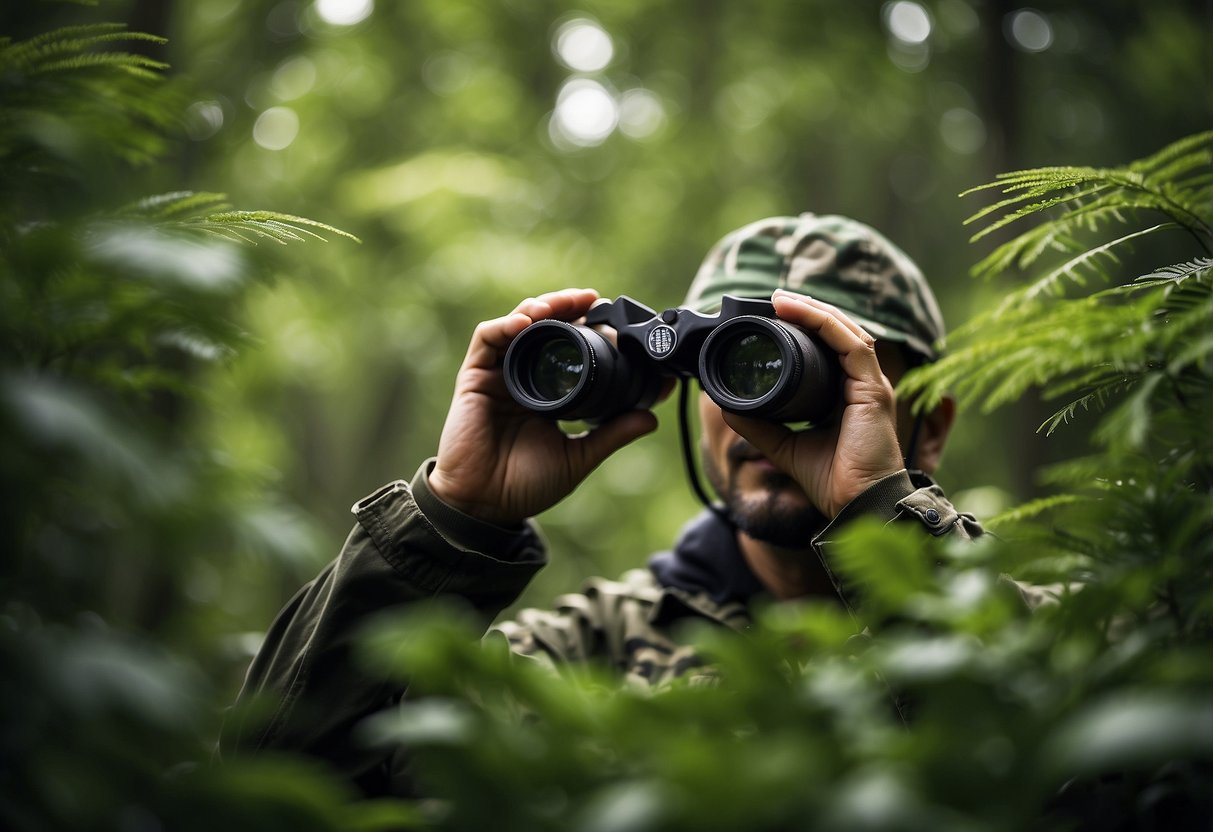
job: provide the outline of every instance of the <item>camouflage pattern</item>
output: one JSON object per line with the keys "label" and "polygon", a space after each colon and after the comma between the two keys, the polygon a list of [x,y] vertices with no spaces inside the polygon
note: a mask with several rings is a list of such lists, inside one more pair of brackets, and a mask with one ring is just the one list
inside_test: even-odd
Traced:
{"label": "camouflage pattern", "polygon": [[[409,483],[398,479],[353,505],[357,522],[338,557],[295,595],[274,621],[249,669],[240,697],[241,704],[256,701],[261,708],[237,708],[222,729],[221,750],[224,755],[276,749],[314,755],[341,771],[367,794],[408,794],[411,784],[407,749],[386,749],[361,743],[357,727],[365,717],[399,703],[404,687],[370,675],[352,648],[366,624],[387,609],[399,610],[436,599],[451,599],[475,614],[486,631],[548,561],[543,542],[532,523],[513,531],[486,524],[443,504],[428,488],[429,460]],[[662,584],[650,569],[634,569],[617,580],[590,578],[580,592],[559,597],[551,609],[526,609],[496,627],[486,638],[505,638],[515,656],[552,667],[593,662],[616,670],[625,684],[658,690],[676,680],[689,684],[713,684],[718,676],[686,637],[686,622],[695,621],[742,632],[753,624],[747,603],[714,600],[709,593]],[[857,498],[838,517],[840,527],[862,516],[917,525],[930,535],[969,538],[981,533],[973,517],[957,512],[936,485],[915,481],[903,470]],[[811,541],[845,607],[856,614],[856,594],[829,568],[832,525]]]}
{"label": "camouflage pattern", "polygon": [[689,289],[683,305],[707,314],[718,309],[722,295],[768,298],[777,287],[803,293],[840,308],[877,339],[902,344],[927,360],[936,360],[942,349],[945,327],[937,301],[919,268],[903,251],[873,228],[841,216],[804,213],[797,217],[774,217],[758,221],[728,234],[709,251]]}
{"label": "camouflage pattern", "polygon": [[564,664],[599,662],[619,672],[624,684],[638,688],[661,688],[678,678],[691,685],[715,683],[717,675],[692,646],[677,640],[671,624],[692,617],[740,631],[752,624],[748,607],[738,602],[718,604],[705,593],[691,593],[677,588],[661,586],[650,569],[632,569],[615,581],[598,578],[588,579],[581,592],[559,596],[550,610],[526,608],[513,620],[502,622],[493,631],[505,635],[512,653],[532,659],[553,670]]}

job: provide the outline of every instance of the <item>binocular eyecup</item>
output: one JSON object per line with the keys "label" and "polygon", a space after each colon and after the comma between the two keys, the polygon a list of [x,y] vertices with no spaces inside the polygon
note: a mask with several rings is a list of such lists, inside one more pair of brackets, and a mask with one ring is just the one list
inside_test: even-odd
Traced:
{"label": "binocular eyecup", "polygon": [[[659,314],[626,296],[592,307],[584,325],[548,320],[533,323],[513,340],[504,359],[504,377],[509,392],[521,406],[554,419],[600,422],[628,410],[652,406],[666,377],[697,377],[708,396],[723,409],[755,417],[786,422],[827,422],[839,400],[841,374],[836,354],[800,328],[777,319],[770,301],[725,296],[719,313],[707,315],[683,308],[668,309]],[[614,343],[593,327],[612,326],[616,335]]]}

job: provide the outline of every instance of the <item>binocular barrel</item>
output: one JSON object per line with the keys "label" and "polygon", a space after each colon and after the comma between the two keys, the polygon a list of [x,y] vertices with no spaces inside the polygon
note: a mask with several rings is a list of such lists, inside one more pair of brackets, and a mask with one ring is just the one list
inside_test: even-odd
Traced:
{"label": "binocular barrel", "polygon": [[659,393],[661,377],[647,366],[630,360],[600,333],[589,327],[551,320],[533,323],[516,337],[507,351],[504,368],[506,385],[514,399],[528,409],[555,419],[601,421],[627,410],[651,406]]}
{"label": "binocular barrel", "polygon": [[723,322],[708,336],[700,352],[699,379],[704,390],[721,409],[776,421],[820,423],[827,420],[838,402],[840,370],[837,355],[799,328],[780,320],[746,315]]}
{"label": "binocular barrel", "polygon": [[[776,318],[770,302],[725,296],[719,313],[709,316],[687,309],[669,309],[659,314],[626,296],[592,308],[584,326],[551,320],[535,322],[516,337],[505,355],[504,374],[508,391],[522,406],[555,419],[601,422],[627,410],[652,406],[666,377],[698,377],[705,392],[723,409],[757,417],[787,422],[824,422],[832,415],[839,399],[840,373],[837,356],[807,332]],[[614,344],[593,327],[608,325],[617,333]]]}

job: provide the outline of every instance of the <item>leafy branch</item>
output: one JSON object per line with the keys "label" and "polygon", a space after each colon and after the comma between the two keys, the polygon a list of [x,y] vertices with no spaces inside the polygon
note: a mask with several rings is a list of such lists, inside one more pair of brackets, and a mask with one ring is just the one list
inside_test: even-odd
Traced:
{"label": "leafy branch", "polygon": [[[1080,391],[1040,426],[1049,434],[1083,410],[1100,410],[1141,383],[1148,367],[1165,367],[1170,374],[1201,371],[1208,352],[1200,349],[1213,309],[1209,278],[1213,265],[1213,135],[1212,131],[1185,138],[1146,158],[1118,168],[1050,167],[1012,172],[963,193],[969,195],[996,189],[1010,196],[975,212],[967,222],[987,221],[975,240],[1018,220],[1037,214],[1042,221],[996,249],[974,268],[975,277],[1003,274],[1033,266],[1048,252],[1064,252],[1068,258],[1009,294],[991,312],[981,315],[954,334],[955,349],[939,363],[910,375],[904,384],[905,392],[922,394],[925,407],[953,388],[963,401],[989,410],[1015,400],[1034,387],[1043,389],[1047,398]],[[1126,254],[1137,241],[1178,227],[1187,230],[1204,252],[1139,276],[1125,272]],[[1144,211],[1163,214],[1165,221],[1135,228],[1129,225]],[[1122,229],[1105,241],[1084,243],[1082,238],[1118,226]],[[1091,293],[1070,298],[1069,294],[1084,289]]]}
{"label": "leafy branch", "polygon": [[321,232],[360,242],[358,237],[332,225],[296,215],[264,210],[234,210],[224,194],[204,192],[179,191],[144,198],[118,212],[119,217],[144,219],[160,228],[204,232],[226,239],[256,244],[258,239],[267,239],[282,245],[307,239],[328,240]]}
{"label": "leafy branch", "polygon": [[136,53],[107,51],[95,52],[98,47],[118,42],[142,41],[162,45],[168,42],[166,38],[146,33],[128,31],[124,23],[99,23],[59,28],[16,43],[8,38],[0,39],[0,70],[31,75],[83,69],[102,66],[117,69],[137,76],[151,78],[169,65]]}

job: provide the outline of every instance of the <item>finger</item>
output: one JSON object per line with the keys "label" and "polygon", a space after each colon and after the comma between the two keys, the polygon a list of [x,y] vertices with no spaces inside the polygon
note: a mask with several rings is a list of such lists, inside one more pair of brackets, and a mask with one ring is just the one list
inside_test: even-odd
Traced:
{"label": "finger", "polygon": [[753,418],[722,409],[722,415],[726,424],[761,452],[766,458],[786,472],[790,470],[792,462],[789,440],[795,433],[779,422]]}
{"label": "finger", "polygon": [[529,298],[518,305],[514,311],[526,314],[534,320],[549,319],[572,320],[584,315],[599,297],[595,289],[565,289],[539,295],[534,298]]}
{"label": "finger", "polygon": [[777,289],[775,294],[821,310],[835,317],[862,340],[876,342],[869,332],[847,315],[844,311],[835,306],[807,295],[794,293],[784,289]]}
{"label": "finger", "polygon": [[613,453],[638,438],[655,430],[658,424],[656,416],[649,410],[634,410],[619,415],[604,423],[581,437],[570,439],[576,453],[581,476],[585,476]]}
{"label": "finger", "polygon": [[464,368],[493,368],[498,364],[512,340],[534,321],[531,317],[521,312],[514,312],[505,316],[482,322],[475,327],[464,362]]}
{"label": "finger", "polygon": [[493,368],[499,363],[510,342],[524,329],[535,321],[547,319],[572,320],[582,316],[599,296],[595,289],[565,289],[540,295],[523,301],[508,315],[482,322],[475,328],[464,362],[464,367]]}
{"label": "finger", "polygon": [[878,381],[883,376],[875,350],[875,339],[860,328],[858,333],[848,325],[854,323],[812,303],[808,303],[800,297],[785,295],[777,295],[772,298],[776,312],[781,319],[797,325],[821,338],[823,342],[838,354],[842,368],[850,377],[866,381]]}
{"label": "finger", "polygon": [[659,391],[654,401],[654,405],[659,404],[667,400],[674,391],[678,383],[678,379],[672,376],[667,376],[662,378]]}

